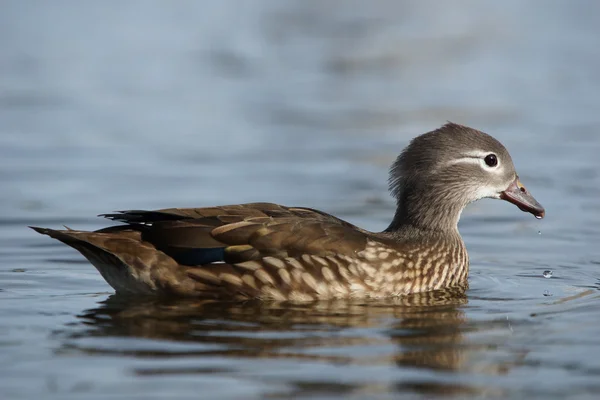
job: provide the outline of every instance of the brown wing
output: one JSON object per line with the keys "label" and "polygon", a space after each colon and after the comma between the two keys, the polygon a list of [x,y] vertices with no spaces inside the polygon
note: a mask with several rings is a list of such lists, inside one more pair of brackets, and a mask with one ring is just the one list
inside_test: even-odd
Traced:
{"label": "brown wing", "polygon": [[124,232],[133,230],[141,232],[142,241],[150,243],[182,265],[194,266],[216,262],[235,263],[259,259],[266,256],[281,258],[288,257],[298,257],[304,254],[323,256],[337,254],[354,255],[356,251],[364,250],[368,233],[351,224],[325,213],[307,208],[286,207],[269,203],[251,203],[249,204],[204,208],[182,209],[168,209],[153,211],[142,211],[136,210],[104,215],[108,218],[128,223],[128,225],[107,228],[98,232]]}

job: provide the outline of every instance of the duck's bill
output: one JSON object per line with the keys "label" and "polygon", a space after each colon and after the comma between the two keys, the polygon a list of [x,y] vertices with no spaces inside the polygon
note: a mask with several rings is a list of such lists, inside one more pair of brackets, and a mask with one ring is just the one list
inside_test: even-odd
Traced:
{"label": "duck's bill", "polygon": [[517,176],[514,181],[509,186],[509,187],[500,194],[500,198],[514,204],[523,211],[531,213],[537,218],[542,219],[545,215],[545,211],[541,204],[538,203],[536,199],[532,196],[521,182]]}

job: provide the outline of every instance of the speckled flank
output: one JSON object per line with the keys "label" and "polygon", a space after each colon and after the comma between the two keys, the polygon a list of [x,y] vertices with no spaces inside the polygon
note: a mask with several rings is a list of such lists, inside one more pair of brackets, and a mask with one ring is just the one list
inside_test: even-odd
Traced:
{"label": "speckled flank", "polygon": [[[356,251],[352,255],[329,252],[323,255],[307,254],[284,257],[267,256],[238,263],[216,263],[193,267],[182,267],[171,258],[148,244],[130,248],[131,240],[127,238],[114,238],[108,234],[71,231],[47,231],[52,235],[70,244],[81,252],[98,270],[104,278],[117,292],[137,294],[178,294],[217,298],[244,299],[251,298],[306,301],[321,299],[360,298],[377,298],[397,296],[464,284],[468,273],[468,257],[463,243],[458,234],[446,240],[430,241],[416,245],[403,244],[402,251],[376,240],[367,239],[362,250]],[[109,253],[104,248],[120,248],[120,256]]]}
{"label": "speckled flank", "polygon": [[449,286],[456,286],[464,283],[468,273],[468,260],[462,240],[458,239],[449,243],[441,241],[427,247],[415,247],[405,253],[401,253],[381,243],[369,240],[364,250],[357,252],[355,257],[344,255],[330,255],[325,257],[305,254],[298,257],[277,258],[268,256],[258,260],[231,265],[235,274],[220,272],[218,266],[207,266],[189,271],[190,276],[204,283],[215,285],[228,284],[228,289],[234,297],[245,297],[245,293],[264,299],[283,300],[287,299],[303,301],[321,299],[350,298],[377,298],[399,296],[412,293],[429,291]]}

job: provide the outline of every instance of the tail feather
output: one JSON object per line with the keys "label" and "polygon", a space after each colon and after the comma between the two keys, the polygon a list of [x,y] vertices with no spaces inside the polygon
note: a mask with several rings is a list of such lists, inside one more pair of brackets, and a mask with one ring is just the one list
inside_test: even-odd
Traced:
{"label": "tail feather", "polygon": [[171,293],[188,294],[203,289],[201,284],[189,278],[186,272],[187,267],[181,267],[172,259],[146,242],[142,242],[139,235],[125,235],[106,232],[94,232],[70,230],[57,230],[31,226],[36,232],[52,237],[77,250],[93,264],[110,286],[114,288],[117,293],[142,294],[164,294]]}

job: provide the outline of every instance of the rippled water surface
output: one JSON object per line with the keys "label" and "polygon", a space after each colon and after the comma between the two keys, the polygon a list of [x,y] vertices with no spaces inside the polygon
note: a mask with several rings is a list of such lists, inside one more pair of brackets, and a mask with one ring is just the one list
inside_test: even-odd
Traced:
{"label": "rippled water surface", "polygon": [[[0,5],[0,396],[4,399],[73,398],[371,398],[594,398],[600,390],[600,113],[600,3],[593,1],[548,2],[322,1],[53,2],[13,0]],[[328,302],[306,305],[245,303],[157,302],[116,297],[94,268],[75,251],[25,228],[30,225],[95,229],[106,223],[94,215],[112,210],[196,206],[262,201],[319,208],[371,230],[385,229],[395,208],[386,191],[387,167],[413,136],[442,125],[448,119],[491,132],[509,148],[524,183],[547,209],[547,218],[539,222],[509,204],[488,199],[469,206],[459,224],[471,257],[470,289],[462,296],[442,294],[384,302]]]}

